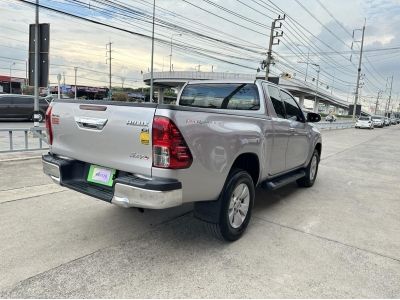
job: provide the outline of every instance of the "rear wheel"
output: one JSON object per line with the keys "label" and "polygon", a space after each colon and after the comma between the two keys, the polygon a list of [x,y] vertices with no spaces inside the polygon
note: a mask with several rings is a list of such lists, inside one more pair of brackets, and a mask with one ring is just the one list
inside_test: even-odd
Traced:
{"label": "rear wheel", "polygon": [[319,163],[320,159],[319,154],[317,150],[314,150],[314,152],[309,164],[308,165],[305,171],[306,171],[306,176],[297,180],[297,182],[298,186],[303,187],[309,187],[313,186],[317,176]]}
{"label": "rear wheel", "polygon": [[229,176],[219,200],[221,203],[221,207],[217,223],[208,223],[207,226],[216,237],[228,241],[234,241],[240,238],[246,229],[250,220],[252,208],[254,203],[255,193],[254,183],[248,172],[240,169],[235,169]]}

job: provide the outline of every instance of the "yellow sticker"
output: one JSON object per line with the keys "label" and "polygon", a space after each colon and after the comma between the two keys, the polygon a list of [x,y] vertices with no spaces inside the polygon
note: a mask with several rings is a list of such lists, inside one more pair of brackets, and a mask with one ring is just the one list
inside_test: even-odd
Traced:
{"label": "yellow sticker", "polygon": [[149,145],[150,136],[149,131],[148,129],[142,129],[142,132],[140,134],[140,142],[145,145]]}

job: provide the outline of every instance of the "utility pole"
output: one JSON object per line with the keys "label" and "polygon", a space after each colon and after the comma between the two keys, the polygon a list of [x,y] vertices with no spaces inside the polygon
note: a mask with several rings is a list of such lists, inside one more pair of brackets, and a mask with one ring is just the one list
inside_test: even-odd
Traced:
{"label": "utility pole", "polygon": [[109,100],[113,99],[112,98],[112,90],[111,92],[112,86],[112,44],[110,41],[106,46],[106,56],[108,53],[108,58],[106,58],[106,62],[110,63],[109,64]]}
{"label": "utility pole", "polygon": [[58,99],[62,98],[60,96],[60,86],[61,78],[62,78],[61,74],[58,74],[57,77],[58,84],[57,87],[57,99]]}
{"label": "utility pole", "polygon": [[382,90],[378,90],[377,98],[376,101],[375,110],[374,114],[376,115],[377,114],[377,110],[379,102],[379,99],[383,91]]}
{"label": "utility pole", "polygon": [[355,120],[356,108],[359,96],[359,89],[361,73],[362,58],[364,41],[365,29],[365,21],[362,30],[362,36],[360,52],[357,79],[355,95],[353,111],[352,119],[353,121]]}
{"label": "utility pole", "polygon": [[393,78],[393,74],[391,77],[391,81],[389,93],[388,103],[387,105],[387,109],[385,109],[385,117],[388,112],[389,112],[391,99],[392,90]]}
{"label": "utility pole", "polygon": [[36,0],[35,19],[35,45],[34,43],[35,49],[34,71],[34,123],[34,127],[39,127],[39,112],[38,114],[39,108],[39,55],[39,0]]}
{"label": "utility pole", "polygon": [[75,92],[74,99],[77,100],[77,73],[78,67],[74,67],[75,77]]}
{"label": "utility pole", "polygon": [[[266,72],[265,76],[265,80],[268,80],[269,75],[270,71],[270,67],[272,63],[272,49],[273,45],[279,45],[280,42],[279,37],[283,37],[283,31],[279,32],[281,33],[275,32],[276,29],[280,29],[282,27],[282,23],[280,22],[279,22],[279,26],[277,26],[277,22],[286,19],[284,14],[281,18],[280,14],[276,20],[275,18],[273,22],[272,22],[270,34],[269,43],[266,60],[262,63],[262,68],[266,67],[265,68]],[[275,42],[275,38],[279,38],[277,42]]]}
{"label": "utility pole", "polygon": [[65,89],[65,80],[66,74],[64,70],[63,75],[63,85]]}
{"label": "utility pole", "polygon": [[153,0],[153,7],[152,26],[152,37],[151,56],[151,71],[150,90],[150,96],[149,98],[150,102],[153,102],[154,84],[154,73],[153,75],[154,67],[154,40],[155,22],[155,0]]}
{"label": "utility pole", "polygon": [[124,83],[126,78],[125,77],[121,77],[122,89],[123,91],[124,87]]}

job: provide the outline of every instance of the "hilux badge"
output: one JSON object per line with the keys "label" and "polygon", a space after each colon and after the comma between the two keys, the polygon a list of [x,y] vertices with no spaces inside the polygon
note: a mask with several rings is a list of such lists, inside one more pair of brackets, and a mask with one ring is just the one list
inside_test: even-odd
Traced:
{"label": "hilux badge", "polygon": [[149,126],[149,122],[143,121],[132,120],[128,120],[126,124],[126,125],[135,126],[143,126],[147,127]]}

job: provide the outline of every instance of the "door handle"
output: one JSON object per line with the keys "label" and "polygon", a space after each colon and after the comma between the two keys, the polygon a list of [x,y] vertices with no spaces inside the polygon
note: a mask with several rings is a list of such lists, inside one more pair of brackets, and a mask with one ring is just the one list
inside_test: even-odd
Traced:
{"label": "door handle", "polygon": [[108,120],[108,119],[93,118],[85,117],[74,117],[75,121],[80,128],[94,129],[99,130],[103,129],[106,124]]}

